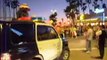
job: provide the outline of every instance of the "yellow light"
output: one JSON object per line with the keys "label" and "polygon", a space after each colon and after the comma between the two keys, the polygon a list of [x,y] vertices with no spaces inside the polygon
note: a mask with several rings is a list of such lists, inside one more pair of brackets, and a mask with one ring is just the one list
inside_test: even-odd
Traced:
{"label": "yellow light", "polygon": [[86,15],[82,14],[81,13],[80,20],[82,20],[86,17],[84,16]]}
{"label": "yellow light", "polygon": [[0,29],[2,29],[2,25],[0,23]]}
{"label": "yellow light", "polygon": [[11,60],[10,56],[11,58],[11,55],[7,53],[4,53],[3,55],[2,53],[1,60]]}
{"label": "yellow light", "polygon": [[91,23],[91,26],[94,26],[95,24],[96,23]]}
{"label": "yellow light", "polygon": [[97,25],[98,25],[98,21],[97,23],[94,24]]}

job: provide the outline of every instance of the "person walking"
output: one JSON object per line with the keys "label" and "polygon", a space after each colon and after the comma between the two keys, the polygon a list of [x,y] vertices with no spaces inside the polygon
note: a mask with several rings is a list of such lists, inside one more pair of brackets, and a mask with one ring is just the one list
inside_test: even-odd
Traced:
{"label": "person walking", "polygon": [[105,26],[103,24],[100,28],[100,29],[97,33],[96,31],[96,36],[98,36],[98,44],[99,48],[98,46],[100,56],[94,57],[96,59],[101,59],[102,60],[104,57],[104,50],[105,44],[105,40],[107,36],[107,34],[105,30]]}

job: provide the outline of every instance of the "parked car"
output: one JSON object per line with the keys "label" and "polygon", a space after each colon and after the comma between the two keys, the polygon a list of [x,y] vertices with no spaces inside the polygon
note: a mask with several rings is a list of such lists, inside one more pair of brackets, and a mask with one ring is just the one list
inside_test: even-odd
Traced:
{"label": "parked car", "polygon": [[[51,25],[45,24],[45,23],[29,21],[0,21],[0,60],[49,60],[60,59],[60,58],[64,60],[67,60],[69,57],[69,49],[67,45],[65,46],[62,39]],[[64,58],[65,57],[67,58]]]}

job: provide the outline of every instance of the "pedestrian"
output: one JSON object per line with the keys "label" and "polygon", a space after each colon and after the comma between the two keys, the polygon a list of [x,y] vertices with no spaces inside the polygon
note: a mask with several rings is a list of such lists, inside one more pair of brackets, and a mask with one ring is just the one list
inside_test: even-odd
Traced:
{"label": "pedestrian", "polygon": [[73,25],[70,29],[72,37],[73,38],[77,38],[77,28],[74,26]]}
{"label": "pedestrian", "polygon": [[87,28],[87,30],[85,34],[86,42],[86,51],[84,52],[89,53],[91,52],[91,42],[93,39],[93,30],[91,26],[89,25]]}
{"label": "pedestrian", "polygon": [[96,59],[103,59],[104,55],[104,50],[105,44],[105,40],[107,36],[107,34],[105,30],[105,26],[103,24],[100,28],[100,31],[98,32],[96,32],[96,36],[98,36],[98,43],[99,49],[98,47],[100,55],[101,56],[93,57]]}

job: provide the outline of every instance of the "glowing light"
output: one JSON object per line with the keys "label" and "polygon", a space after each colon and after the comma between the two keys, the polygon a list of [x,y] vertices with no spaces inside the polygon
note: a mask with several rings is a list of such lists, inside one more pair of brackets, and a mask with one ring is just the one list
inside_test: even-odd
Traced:
{"label": "glowing light", "polygon": [[11,55],[7,53],[3,53],[5,54],[2,54],[1,60],[11,60],[11,57],[10,59]]}
{"label": "glowing light", "polygon": [[91,23],[91,26],[94,26],[95,24],[96,23]]}
{"label": "glowing light", "polygon": [[50,11],[52,12],[53,15],[54,13],[58,11],[54,9]]}
{"label": "glowing light", "polygon": [[83,13],[80,17],[80,20],[82,20],[86,17],[85,16]]}
{"label": "glowing light", "polygon": [[11,28],[11,31],[18,35],[18,36],[22,36],[23,34],[19,31],[15,29]]}
{"label": "glowing light", "polygon": [[98,13],[103,13],[104,11],[104,9],[98,9],[98,8],[93,12]]}

